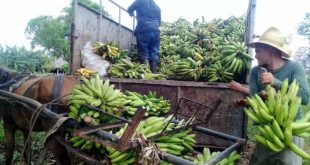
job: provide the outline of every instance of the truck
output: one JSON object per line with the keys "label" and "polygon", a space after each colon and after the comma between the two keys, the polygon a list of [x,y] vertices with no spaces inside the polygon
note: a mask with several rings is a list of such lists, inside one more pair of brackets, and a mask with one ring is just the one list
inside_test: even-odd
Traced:
{"label": "truck", "polygon": [[[246,138],[247,118],[242,109],[234,106],[234,102],[245,97],[245,95],[239,92],[230,89],[227,83],[207,82],[178,81],[170,80],[148,80],[136,79],[114,78],[109,78],[111,82],[115,84],[121,90],[128,90],[138,92],[144,94],[150,91],[156,91],[158,95],[170,100],[172,107],[171,112],[173,112],[177,109],[178,101],[182,98],[187,98],[206,105],[213,105],[220,99],[221,103],[214,113],[209,121],[202,126],[210,129],[241,138]],[[95,42],[97,41],[108,42],[112,41],[118,44],[120,48],[130,50],[135,43],[135,38],[133,34],[133,30],[126,27],[121,24],[121,16],[119,16],[119,22],[117,22],[88,7],[77,1],[73,1],[73,18],[71,36],[71,73],[81,67],[81,51],[86,43],[87,41]],[[245,43],[248,43],[252,41],[254,21],[255,6],[256,2],[255,0],[249,0],[249,5],[247,19],[247,28],[246,32]],[[197,137],[197,144],[203,146],[210,146],[216,148],[225,148],[227,143],[212,137],[202,135]],[[126,13],[126,10],[112,0],[108,0],[119,9],[119,13],[124,12]],[[134,26],[134,18],[133,20],[133,28]]]}

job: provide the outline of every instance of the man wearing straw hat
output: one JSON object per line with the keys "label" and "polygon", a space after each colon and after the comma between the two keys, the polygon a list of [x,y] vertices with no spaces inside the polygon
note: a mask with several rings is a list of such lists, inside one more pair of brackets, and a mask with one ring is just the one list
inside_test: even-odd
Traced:
{"label": "man wearing straw hat", "polygon": [[[295,78],[299,84],[298,96],[301,97],[303,105],[307,105],[309,101],[310,94],[308,85],[303,68],[297,63],[288,59],[291,57],[291,51],[286,44],[286,40],[284,36],[277,28],[271,27],[265,32],[261,36],[258,41],[249,44],[249,46],[255,48],[256,55],[255,56],[258,62],[258,66],[252,68],[250,73],[249,88],[249,92],[250,96],[251,96],[257,93],[264,95],[265,91],[264,90],[266,84],[271,84],[275,89],[279,89],[284,79],[288,78],[290,84]],[[262,145],[257,143],[253,155],[252,159],[250,164],[257,165],[275,165],[279,164],[284,165],[302,165],[302,158],[289,149],[285,149],[277,153],[273,152]],[[304,143],[303,139],[298,137],[293,137],[293,142],[302,149]],[[296,118],[301,118],[303,114],[301,110],[300,108]]]}

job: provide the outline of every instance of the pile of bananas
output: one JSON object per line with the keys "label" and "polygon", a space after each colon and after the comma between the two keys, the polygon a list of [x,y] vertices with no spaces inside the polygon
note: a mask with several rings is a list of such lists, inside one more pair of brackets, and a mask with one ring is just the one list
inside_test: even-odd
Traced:
{"label": "pile of bananas", "polygon": [[236,74],[248,71],[249,70],[251,66],[251,61],[254,59],[249,55],[247,53],[247,48],[244,43],[230,41],[222,47],[221,54],[222,58],[221,62],[224,67],[230,72]]}
{"label": "pile of bananas", "polygon": [[[70,110],[69,115],[79,121],[88,121],[94,118],[95,113],[91,114],[90,110],[86,108],[79,109],[82,104],[87,104],[99,108],[103,111],[118,115],[122,115],[121,114],[118,109],[123,107],[124,103],[126,100],[125,95],[119,90],[114,88],[115,85],[109,83],[109,80],[103,81],[98,74],[94,77],[91,77],[90,80],[86,79],[83,75],[80,79],[84,82],[82,84],[74,87],[69,102],[70,106]],[[94,124],[99,123],[95,120],[100,120],[99,122],[103,121],[107,122],[112,119],[106,116],[102,116],[101,114],[95,118]],[[83,119],[86,117],[88,120]],[[90,115],[87,114],[90,113]],[[86,114],[88,115],[83,115]]]}
{"label": "pile of bananas", "polygon": [[168,113],[171,107],[169,100],[165,100],[162,95],[161,97],[157,98],[156,93],[156,92],[149,91],[147,95],[142,95],[136,92],[126,91],[123,93],[127,96],[125,98],[127,99],[124,105],[125,112],[132,116],[136,111],[138,107],[142,106],[147,110],[145,114],[145,116],[157,116]]}
{"label": "pile of bananas", "polygon": [[255,136],[256,141],[264,145],[270,149],[275,152],[279,152],[287,147],[303,158],[306,159],[310,159],[310,155],[301,149],[292,142],[292,135],[303,137],[310,137],[310,122],[308,121],[308,117],[302,119],[298,121],[294,121],[300,106],[301,102],[301,98],[297,96],[299,89],[299,85],[295,79],[289,86],[288,79],[285,79],[282,84],[280,89],[275,94],[274,89],[269,85],[266,86],[266,90],[268,94],[267,100],[264,102],[258,94],[252,97],[247,97],[249,107],[244,109],[245,112],[250,119],[259,124],[257,127],[260,134]]}
{"label": "pile of bananas", "polygon": [[89,76],[93,76],[97,74],[97,71],[85,68],[79,68],[75,73],[75,75],[89,77]]}
{"label": "pile of bananas", "polygon": [[144,64],[141,64],[132,62],[128,59],[121,59],[116,63],[114,64],[109,68],[108,73],[110,77],[125,78],[130,78],[139,79],[143,78],[143,74],[148,73],[152,73],[149,68],[149,67]]}
{"label": "pile of bananas", "polygon": [[233,79],[233,75],[232,73],[228,71],[228,69],[222,66],[220,62],[216,62],[218,63],[213,64],[207,68],[207,81],[210,82],[229,82]]}
{"label": "pile of bananas", "polygon": [[[210,160],[215,157],[219,155],[220,152],[213,152],[211,153],[210,149],[205,147],[204,149],[203,147],[203,152],[201,154],[197,154],[196,157],[185,155],[184,158],[193,162],[199,165],[201,165],[205,164]],[[219,165],[231,165],[235,164],[235,161],[239,160],[241,156],[236,152],[238,151],[233,151],[232,153],[216,164]]]}
{"label": "pile of bananas", "polygon": [[119,58],[119,50],[118,46],[117,46],[111,42],[104,43],[102,42],[96,42],[94,48],[93,46],[93,51],[94,53],[100,55],[98,56],[102,56],[105,59],[109,60],[113,60]]}
{"label": "pile of bananas", "polygon": [[[244,43],[244,35],[246,24],[245,17],[238,18],[231,16],[227,20],[219,19],[214,19],[208,22],[202,22],[196,21],[192,24],[184,19],[179,19],[172,23],[163,24],[161,34],[160,59],[166,58],[169,56],[179,56],[182,60],[189,57],[203,63],[198,70],[192,70],[191,73],[198,73],[196,76],[189,73],[187,79],[180,76],[173,76],[174,72],[171,72],[176,66],[171,66],[164,63],[160,63],[160,72],[167,75],[169,79],[176,80],[207,81],[226,82],[230,81],[231,77],[238,81],[246,81],[241,79],[245,79],[247,72],[250,68],[252,58],[247,53],[247,48]],[[207,74],[205,70],[213,64],[218,63],[219,61],[228,73],[221,77],[222,73],[218,74],[211,73],[208,79]],[[210,72],[216,72],[215,70]]]}

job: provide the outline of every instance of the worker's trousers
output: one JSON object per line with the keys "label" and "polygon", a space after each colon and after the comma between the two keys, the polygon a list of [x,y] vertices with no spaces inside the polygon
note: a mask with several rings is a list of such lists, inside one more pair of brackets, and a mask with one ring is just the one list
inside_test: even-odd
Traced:
{"label": "worker's trousers", "polygon": [[159,31],[156,31],[152,32],[136,32],[135,34],[137,38],[137,43],[139,55],[140,60],[143,61],[148,60],[151,62],[157,63],[158,59],[158,54],[160,43],[160,33]]}

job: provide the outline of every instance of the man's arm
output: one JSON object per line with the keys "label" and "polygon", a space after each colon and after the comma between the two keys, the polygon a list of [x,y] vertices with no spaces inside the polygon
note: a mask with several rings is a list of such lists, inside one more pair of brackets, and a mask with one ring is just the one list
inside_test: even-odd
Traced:
{"label": "man's arm", "polygon": [[295,69],[293,71],[292,76],[292,80],[297,79],[295,80],[299,83],[299,87],[298,96],[300,96],[302,100],[302,104],[305,105],[309,104],[309,99],[310,95],[308,82],[307,82],[305,73],[303,69],[300,65],[296,63],[297,64]]}
{"label": "man's arm", "polygon": [[258,92],[258,84],[257,86],[258,82],[257,78],[258,74],[258,69],[259,68],[255,67],[250,71],[249,87],[249,95],[251,96],[260,92],[259,90]]}
{"label": "man's arm", "polygon": [[128,7],[127,12],[128,12],[130,16],[134,16],[134,12],[136,9],[139,3],[139,1],[137,0],[134,2]]}

